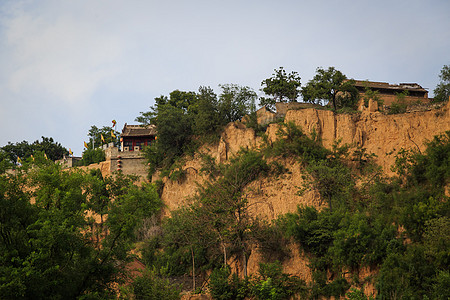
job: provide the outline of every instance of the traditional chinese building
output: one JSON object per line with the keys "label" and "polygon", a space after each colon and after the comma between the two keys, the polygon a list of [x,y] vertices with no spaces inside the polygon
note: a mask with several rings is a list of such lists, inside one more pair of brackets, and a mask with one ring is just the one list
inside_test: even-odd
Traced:
{"label": "traditional chinese building", "polygon": [[145,126],[139,125],[129,125],[125,123],[123,130],[122,128],[121,140],[120,138],[121,144],[121,151],[125,152],[132,151],[140,151],[143,147],[148,146],[156,139],[156,135],[157,133],[155,125],[149,125]]}

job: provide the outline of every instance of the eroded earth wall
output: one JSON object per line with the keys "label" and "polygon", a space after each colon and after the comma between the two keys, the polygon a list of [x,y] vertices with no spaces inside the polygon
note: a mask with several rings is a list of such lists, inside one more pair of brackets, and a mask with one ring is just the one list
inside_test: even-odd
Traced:
{"label": "eroded earth wall", "polygon": [[[335,114],[331,111],[311,109],[291,110],[286,113],[285,122],[292,122],[301,127],[303,131],[310,134],[314,132],[321,138],[325,147],[331,148],[335,140],[340,139],[345,143],[366,148],[368,153],[375,153],[377,162],[388,176],[393,174],[390,168],[395,160],[395,155],[401,148],[408,149],[414,148],[423,151],[425,147],[424,143],[437,135],[450,129],[450,102],[438,109],[394,115],[386,115],[379,112],[364,112],[355,115],[349,114]],[[267,220],[271,220],[282,214],[295,211],[299,204],[313,206],[320,209],[326,205],[317,191],[311,190],[299,196],[298,192],[303,180],[301,166],[295,159],[284,159],[280,162],[290,171],[280,176],[264,178],[253,182],[247,187],[246,193],[251,213]],[[162,194],[162,199],[166,205],[165,214],[169,216],[171,211],[189,203],[191,197],[195,194],[197,187],[208,178],[200,173],[201,161],[200,155],[196,154],[193,158],[187,159],[183,168],[186,176],[182,180],[174,181],[164,178],[164,188]],[[262,143],[262,138],[257,136],[253,130],[245,127],[243,123],[230,123],[226,128],[219,143],[201,148],[200,152],[209,154],[219,163],[227,160],[241,148],[252,148],[259,147]],[[306,257],[294,247],[292,257],[283,265],[286,272],[297,275],[309,282],[311,276]],[[248,274],[257,272],[259,260],[258,251],[253,251],[248,260]],[[270,124],[266,132],[269,141],[276,138],[277,124]]]}

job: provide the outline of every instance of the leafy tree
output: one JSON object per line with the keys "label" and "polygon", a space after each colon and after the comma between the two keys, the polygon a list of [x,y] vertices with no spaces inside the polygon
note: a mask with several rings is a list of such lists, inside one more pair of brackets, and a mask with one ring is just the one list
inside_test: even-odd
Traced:
{"label": "leafy tree", "polygon": [[[269,169],[261,154],[253,151],[244,151],[230,160],[230,164],[218,166],[217,180],[213,182],[207,182],[199,188],[198,194],[194,197],[193,202],[188,208],[175,211],[172,217],[163,224],[163,232],[160,243],[164,250],[163,255],[167,255],[167,265],[172,274],[177,267],[181,273],[191,269],[195,275],[195,269],[207,265],[213,267],[217,265],[221,252],[224,258],[219,261],[226,266],[230,254],[238,258],[242,263],[242,267],[245,277],[252,236],[252,229],[257,230],[257,226],[252,226],[253,222],[248,213],[248,205],[247,200],[243,195],[244,188],[252,181]],[[159,258],[154,255],[155,251],[150,251],[148,257],[157,262]]]}
{"label": "leafy tree", "polygon": [[17,162],[18,158],[24,160],[32,156],[37,152],[41,152],[45,153],[48,158],[53,161],[63,158],[63,156],[69,154],[68,150],[59,143],[54,141],[53,138],[42,137],[42,141],[37,140],[31,144],[26,141],[19,142],[14,144],[10,142],[6,145],[1,148],[3,151],[9,155],[9,161],[13,162]]}
{"label": "leafy tree", "polygon": [[[117,283],[125,278],[126,264],[130,258],[130,250],[135,240],[135,230],[140,224],[143,217],[156,213],[160,206],[160,201],[153,186],[148,185],[141,187],[135,186],[132,179],[121,175],[104,179],[74,170],[64,173],[59,165],[46,161],[46,163],[28,168],[27,163],[17,175],[0,175],[0,293],[3,299],[53,299],[98,298],[105,299],[114,297],[113,283]],[[97,213],[109,214],[104,224],[99,224],[94,218]],[[104,204],[98,205],[99,201]]]}
{"label": "leafy tree", "polygon": [[300,93],[299,89],[301,85],[300,78],[297,72],[293,71],[291,73],[287,74],[283,67],[280,67],[277,71],[275,68],[273,76],[267,79],[263,80],[261,84],[263,93],[272,97],[266,98],[262,97],[260,100],[260,104],[261,106],[265,105],[272,106],[277,102],[296,102],[298,97]]}
{"label": "leafy tree", "polygon": [[[209,248],[214,244],[217,239],[214,233],[205,229],[205,222],[197,212],[196,207],[185,207],[172,212],[171,217],[166,220],[163,224],[162,243],[163,248],[167,251],[169,248],[173,250],[172,254],[165,263],[171,268],[175,264],[186,267],[181,271],[185,271],[190,268],[192,275],[192,290],[194,291],[196,287],[196,270],[202,267],[209,266],[211,261],[215,260],[215,253],[208,253]],[[191,259],[191,264],[184,264],[186,254]],[[180,259],[175,259],[176,256]]]}
{"label": "leafy tree", "polygon": [[182,108],[175,107],[167,104],[160,107],[158,114],[158,120],[157,124],[158,128],[158,138],[156,144],[160,151],[169,157],[179,155],[183,153],[183,149],[190,141],[192,133],[192,121],[191,116],[186,113]]}
{"label": "leafy tree", "polygon": [[212,183],[206,183],[200,190],[196,199],[199,214],[211,231],[216,232],[224,255],[224,264],[226,264],[228,256],[227,249],[229,246],[241,260],[244,272],[244,276],[246,276],[249,245],[249,230],[252,222],[248,214],[248,206],[247,199],[242,195],[244,187],[263,173],[268,171],[268,167],[261,154],[253,151],[244,151],[230,160],[230,164],[223,168],[223,177]]}
{"label": "leafy tree", "polygon": [[291,299],[296,296],[300,296],[302,300],[307,297],[308,292],[304,281],[295,276],[283,273],[281,264],[277,262],[274,263],[260,264],[258,275],[254,277],[247,277],[240,280],[236,274],[231,275],[230,269],[226,268],[216,269],[212,272],[209,286],[211,293],[213,299],[220,299],[224,300],[233,299],[269,299],[274,300]]}
{"label": "leafy tree", "polygon": [[256,95],[249,88],[232,85],[223,85],[223,91],[218,100],[216,95],[210,87],[200,87],[198,93],[192,92],[172,91],[169,97],[162,96],[155,99],[156,105],[151,107],[149,112],[143,113],[135,120],[145,124],[155,124],[158,129],[158,140],[145,150],[145,155],[150,164],[150,170],[152,174],[158,168],[170,169],[174,162],[185,153],[189,153],[198,146],[199,141],[218,137],[218,131],[230,121],[242,118],[253,106],[252,102]]}
{"label": "leafy tree", "polygon": [[153,124],[159,126],[159,118],[158,117],[161,109],[162,109],[167,105],[177,108],[182,109],[185,114],[189,111],[195,110],[196,104],[196,92],[188,92],[176,90],[170,93],[169,97],[165,96],[162,96],[155,98],[155,105],[150,107],[150,110],[147,112],[141,112],[139,116],[134,120],[144,125]]}
{"label": "leafy tree", "polygon": [[10,169],[14,166],[14,162],[11,159],[9,154],[2,149],[0,147],[0,174],[2,174],[6,172],[6,170]]}
{"label": "leafy tree", "polygon": [[220,119],[224,125],[241,119],[244,116],[249,114],[255,110],[255,101],[257,97],[256,93],[250,88],[246,86],[242,87],[234,84],[219,85],[222,91],[219,97],[218,110],[219,108]]}
{"label": "leafy tree", "polygon": [[237,282],[236,278],[233,276],[232,280],[228,280],[231,274],[229,267],[221,267],[223,268],[213,270],[211,275],[211,279],[209,285],[211,293],[213,299],[221,300],[244,299],[246,295],[239,295],[238,287],[235,283]]}
{"label": "leafy tree", "polygon": [[92,164],[101,162],[106,160],[105,154],[103,150],[99,148],[95,149],[87,149],[83,152],[82,157],[82,159],[76,164],[79,165],[86,166]]}
{"label": "leafy tree", "polygon": [[213,132],[217,131],[217,130],[221,124],[219,117],[218,104],[217,100],[217,96],[210,87],[200,87],[197,96],[195,108],[195,112],[193,118],[193,132],[197,135],[204,135]]}
{"label": "leafy tree", "polygon": [[396,101],[391,104],[388,114],[396,114],[405,113],[407,109],[408,105],[405,98],[409,94],[408,91],[403,91],[400,93],[396,93]]}
{"label": "leafy tree", "polygon": [[436,87],[434,90],[434,101],[436,102],[440,102],[449,100],[450,94],[450,65],[444,65],[439,76],[440,80],[440,82]]}
{"label": "leafy tree", "polygon": [[113,142],[116,146],[119,142],[119,132],[115,131],[113,127],[105,126],[101,128],[96,127],[98,126],[92,125],[88,133],[88,137],[89,141],[88,143],[87,141],[88,149],[91,149],[99,147],[104,144],[107,144]]}
{"label": "leafy tree", "polygon": [[309,81],[307,85],[302,90],[302,94],[304,101],[315,103],[331,102],[335,111],[339,108],[348,107],[354,108],[358,99],[358,91],[354,86],[354,82],[351,80],[347,80],[347,77],[341,72],[333,67],[329,67],[328,69],[318,68],[317,67],[316,74],[313,79]]}

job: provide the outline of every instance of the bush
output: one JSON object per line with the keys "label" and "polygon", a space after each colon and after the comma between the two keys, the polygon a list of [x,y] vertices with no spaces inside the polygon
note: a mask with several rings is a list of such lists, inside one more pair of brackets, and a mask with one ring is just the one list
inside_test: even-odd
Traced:
{"label": "bush", "polygon": [[274,262],[276,263],[260,264],[259,275],[252,283],[252,294],[258,299],[264,300],[269,299],[273,300],[290,299],[295,295],[300,295],[305,296],[307,291],[305,282],[297,277],[286,274],[282,272],[282,265],[278,262]]}
{"label": "bush", "polygon": [[86,166],[92,164],[101,162],[106,160],[105,154],[103,150],[99,148],[95,149],[88,149],[83,152],[82,159],[76,164],[82,166]]}
{"label": "bush", "polygon": [[236,287],[229,279],[231,272],[227,266],[226,268],[215,269],[211,274],[210,281],[209,285],[211,293],[213,299],[222,300],[243,299],[245,298],[237,298],[238,294],[238,291]]}
{"label": "bush", "polygon": [[210,288],[213,299],[219,299],[223,300],[232,299],[239,299],[254,298],[263,300],[274,299],[272,300],[290,299],[297,294],[304,298],[307,294],[307,290],[305,282],[297,277],[286,274],[282,272],[282,265],[278,262],[273,263],[260,264],[259,275],[254,278],[246,278],[241,280],[234,273],[230,278],[230,272],[229,268],[223,268],[214,270],[211,276],[210,284]]}
{"label": "bush", "polygon": [[161,278],[156,275],[155,272],[146,269],[141,276],[136,277],[133,281],[130,288],[123,288],[121,299],[128,299],[132,298],[138,300],[176,300],[180,299],[180,295],[181,289],[177,285],[171,284],[168,279]]}

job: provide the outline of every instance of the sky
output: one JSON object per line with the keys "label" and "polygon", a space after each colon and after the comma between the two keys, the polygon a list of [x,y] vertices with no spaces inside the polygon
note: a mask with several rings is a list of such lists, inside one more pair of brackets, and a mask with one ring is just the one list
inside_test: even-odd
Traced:
{"label": "sky", "polygon": [[450,0],[349,1],[345,0],[290,1],[242,0],[169,0],[163,1],[139,0],[0,0],[0,146],[25,140],[31,143],[43,136],[52,138],[74,152],[74,156],[81,156],[88,131],[93,124],[98,127],[111,126],[113,119],[117,120],[117,128],[120,132],[125,123],[136,124],[135,118],[154,104],[154,98],[169,94],[172,90],[197,91],[200,86],[210,86],[219,95],[220,85],[231,83],[250,87],[261,97],[261,81],[272,76],[275,68],[284,67],[287,72],[296,71],[301,76],[302,87],[313,77],[317,68],[334,66],[349,78],[394,83],[415,82],[428,89],[430,98],[439,80],[439,73],[443,66],[450,64]]}

